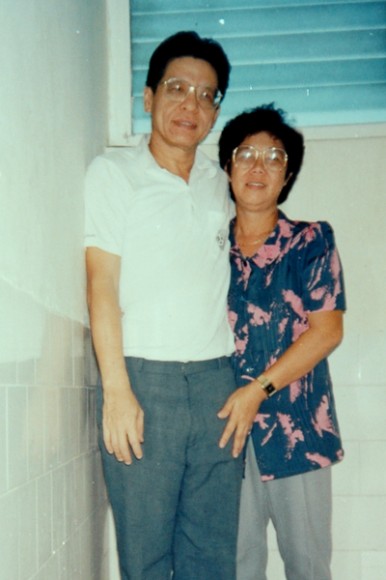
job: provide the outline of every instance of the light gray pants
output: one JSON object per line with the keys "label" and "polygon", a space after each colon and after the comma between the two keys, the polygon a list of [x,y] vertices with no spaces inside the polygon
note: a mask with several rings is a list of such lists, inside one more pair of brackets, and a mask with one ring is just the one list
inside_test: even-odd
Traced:
{"label": "light gray pants", "polygon": [[271,519],[276,531],[278,546],[284,565],[287,580],[331,580],[330,564],[332,552],[331,529],[332,496],[331,489],[331,468],[325,468],[304,474],[265,482],[261,482],[252,442],[250,439],[247,449],[246,473],[242,486],[237,564],[237,580],[267,580],[266,569],[268,557],[267,536],[267,526]]}

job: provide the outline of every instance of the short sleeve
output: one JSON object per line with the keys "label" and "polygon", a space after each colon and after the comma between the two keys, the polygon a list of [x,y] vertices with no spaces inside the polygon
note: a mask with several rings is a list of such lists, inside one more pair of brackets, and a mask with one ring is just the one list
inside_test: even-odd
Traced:
{"label": "short sleeve", "polygon": [[103,250],[114,254],[121,255],[123,246],[125,227],[125,217],[127,213],[127,204],[130,197],[129,184],[127,180],[116,164],[106,156],[101,156],[96,158],[90,165],[86,175],[85,184],[85,247],[97,247]]}
{"label": "short sleeve", "polygon": [[333,230],[327,222],[310,223],[307,230],[303,232],[303,245],[299,249],[304,257],[302,272],[303,302],[306,311],[312,312],[319,311],[346,310],[346,304],[342,266],[336,245]]}

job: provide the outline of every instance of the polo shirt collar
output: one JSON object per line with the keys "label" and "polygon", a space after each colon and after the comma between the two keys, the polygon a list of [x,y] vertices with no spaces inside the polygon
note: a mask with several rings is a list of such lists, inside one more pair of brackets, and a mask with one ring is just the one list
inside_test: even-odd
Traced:
{"label": "polo shirt collar", "polygon": [[[215,177],[217,169],[216,163],[212,160],[198,148],[196,152],[195,160],[192,168],[191,175],[194,176],[203,172],[208,178]],[[151,153],[148,145],[150,140],[150,135],[144,135],[139,144],[139,154],[143,164],[144,169],[151,168],[159,169],[159,166]]]}

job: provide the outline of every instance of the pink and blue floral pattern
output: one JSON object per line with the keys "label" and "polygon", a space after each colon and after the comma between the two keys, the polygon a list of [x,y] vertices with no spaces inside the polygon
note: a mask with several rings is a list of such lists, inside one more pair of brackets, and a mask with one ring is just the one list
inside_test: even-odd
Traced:
{"label": "pink and blue floral pattern", "polygon": [[[277,226],[264,244],[253,257],[245,258],[234,241],[234,220],[230,228],[232,277],[229,295],[229,319],[234,332],[236,348],[233,359],[238,385],[243,386],[270,367],[308,327],[308,312],[346,310],[342,269],[331,226],[325,222],[309,222],[291,221],[280,211]],[[298,474],[330,465],[342,459],[343,455],[327,358],[324,359],[309,373],[263,402],[255,419],[252,436],[258,464],[262,479],[267,480]]]}

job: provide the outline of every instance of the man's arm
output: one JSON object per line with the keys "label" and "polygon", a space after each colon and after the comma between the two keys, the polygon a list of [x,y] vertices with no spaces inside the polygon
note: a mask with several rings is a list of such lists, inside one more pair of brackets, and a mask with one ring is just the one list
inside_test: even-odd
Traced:
{"label": "man's arm", "polygon": [[121,312],[119,305],[119,285],[121,260],[119,256],[106,252],[95,247],[89,247],[86,252],[87,286],[87,294],[93,341],[101,374],[104,400],[103,409],[103,437],[106,448],[109,453],[114,453],[117,459],[128,464],[132,464],[132,452],[138,460],[143,456],[142,450],[144,422],[144,413],[132,391],[124,360],[122,341]]}
{"label": "man's arm", "polygon": [[[330,354],[341,342],[343,335],[343,311],[336,310],[316,312],[308,315],[309,328],[302,334],[264,374],[278,391],[312,370],[319,362]],[[261,387],[260,383],[255,379],[249,384],[236,390],[229,398],[218,414],[219,418],[228,420],[219,443],[220,447],[224,447],[234,433],[234,439],[232,453],[236,458],[243,448],[247,436],[253,426],[253,422],[261,404],[265,400],[266,396]]]}

